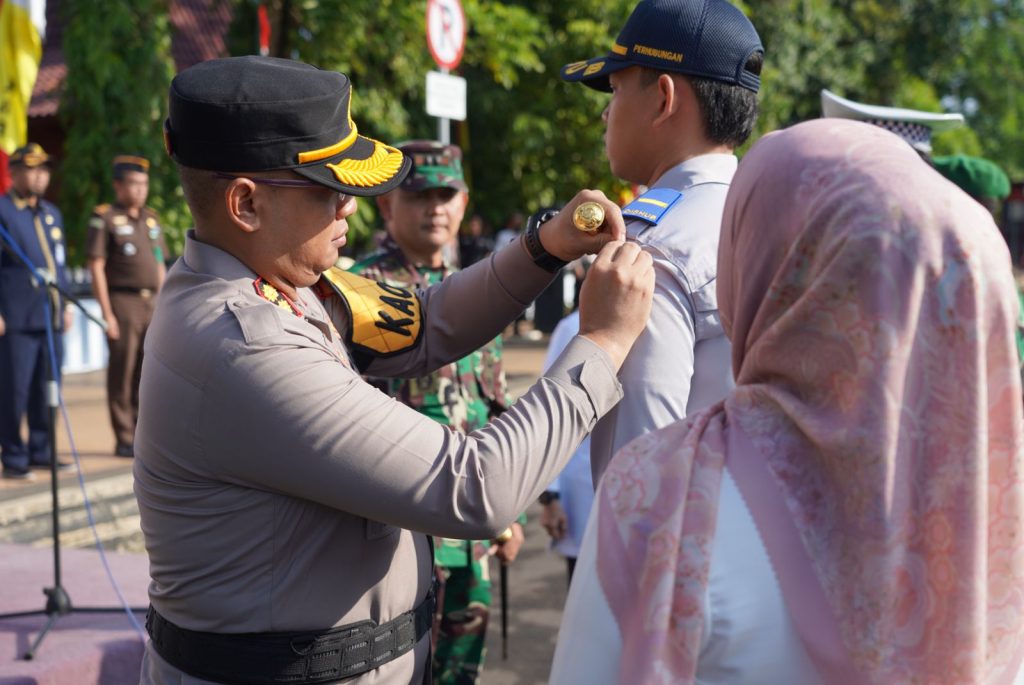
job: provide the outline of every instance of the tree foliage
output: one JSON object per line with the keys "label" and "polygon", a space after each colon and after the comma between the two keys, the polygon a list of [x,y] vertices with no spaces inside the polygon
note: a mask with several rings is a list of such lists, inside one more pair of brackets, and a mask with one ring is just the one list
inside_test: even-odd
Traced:
{"label": "tree foliage", "polygon": [[[936,154],[959,152],[988,156],[1017,178],[1024,178],[1024,69],[1024,0],[753,0],[738,2],[757,27],[767,50],[757,135],[819,115],[822,87],[859,101],[939,111],[963,111],[970,126],[937,137]],[[606,52],[636,0],[463,0],[469,32],[460,74],[468,80],[468,121],[453,123],[453,138],[465,151],[473,208],[495,224],[511,213],[566,201],[581,187],[595,187],[613,195],[625,187],[609,173],[603,149],[601,114],[609,96],[558,78],[561,65]],[[64,50],[69,72],[60,110],[68,136],[59,174],[72,247],[81,246],[88,213],[96,203],[110,200],[110,158],[125,151],[145,155],[153,162],[150,197],[176,245],[189,221],[171,161],[163,154],[161,125],[172,68],[167,0],[128,0],[100,3],[89,0],[63,0]],[[424,113],[424,78],[433,65],[424,38],[426,0],[263,0],[272,21],[271,54],[299,59],[350,75],[354,88],[353,115],[364,134],[389,141],[437,136],[437,121]],[[256,53],[256,10],[260,0],[215,0],[232,4],[236,16],[229,43],[232,54]],[[363,202],[352,221],[355,244],[378,222],[373,202]]]}
{"label": "tree foliage", "polygon": [[[1024,123],[1024,77],[1019,67],[1024,48],[1024,0],[765,0],[740,4],[756,25],[766,48],[761,117],[756,135],[820,115],[820,89],[825,88],[863,102],[940,111],[964,111],[970,127],[941,135],[935,142],[937,153],[960,152],[990,156],[1016,176],[1024,175],[1024,139],[1018,132]],[[468,80],[468,121],[454,126],[453,139],[465,149],[473,206],[494,224],[513,211],[529,211],[569,199],[581,187],[599,187],[611,195],[624,187],[609,174],[603,150],[601,114],[609,96],[558,79],[559,67],[569,62],[605,53],[634,6],[636,0],[463,0],[470,35],[459,73]],[[277,53],[350,74],[355,88],[353,115],[367,133],[389,140],[436,136],[436,122],[424,114],[424,77],[433,66],[424,40],[425,0],[276,0],[268,3],[284,52]],[[235,46],[241,52],[252,51],[254,1],[240,0]],[[356,225],[364,232],[375,220],[372,203],[363,203]]]}
{"label": "tree foliage", "polygon": [[173,245],[181,243],[181,228],[188,224],[189,216],[179,188],[176,173],[163,148],[162,123],[166,113],[167,90],[173,73],[167,0],[132,0],[128,2],[95,2],[91,0],[65,0],[61,4],[63,24],[63,48],[68,71],[59,112],[66,131],[65,148],[57,170],[60,175],[62,211],[65,215],[72,257],[81,262],[88,216],[95,205],[113,200],[111,159],[118,154],[139,154],[150,160],[150,203],[159,213]]}

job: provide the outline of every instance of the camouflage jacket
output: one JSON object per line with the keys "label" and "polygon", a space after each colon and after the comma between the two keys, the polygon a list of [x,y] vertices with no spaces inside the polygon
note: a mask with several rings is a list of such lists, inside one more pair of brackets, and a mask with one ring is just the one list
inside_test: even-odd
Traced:
{"label": "camouflage jacket", "polygon": [[[510,404],[505,376],[502,366],[502,340],[499,336],[479,350],[424,377],[408,379],[367,378],[368,381],[386,393],[438,422],[464,432],[469,432],[485,425],[490,418],[505,410]],[[458,270],[447,264],[440,268],[416,267],[407,259],[393,241],[386,240],[381,249],[354,264],[349,270],[365,277],[404,287],[428,287]],[[469,542],[437,539],[436,560],[441,566],[466,566],[471,550],[476,555]]]}

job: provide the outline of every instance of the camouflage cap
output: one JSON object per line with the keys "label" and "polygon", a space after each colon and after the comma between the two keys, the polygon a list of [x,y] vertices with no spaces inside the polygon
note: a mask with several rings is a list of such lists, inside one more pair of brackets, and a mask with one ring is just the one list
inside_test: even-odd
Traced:
{"label": "camouflage cap", "polygon": [[396,147],[412,161],[412,170],[400,186],[403,190],[415,192],[436,188],[450,188],[465,192],[469,190],[464,179],[460,147],[453,145],[445,145],[437,141],[425,140],[414,140],[398,144]]}
{"label": "camouflage cap", "polygon": [[952,155],[954,156],[936,157],[932,160],[936,170],[967,193],[975,197],[999,199],[1004,199],[1010,194],[1011,188],[1009,177],[999,166],[990,160],[964,155]]}

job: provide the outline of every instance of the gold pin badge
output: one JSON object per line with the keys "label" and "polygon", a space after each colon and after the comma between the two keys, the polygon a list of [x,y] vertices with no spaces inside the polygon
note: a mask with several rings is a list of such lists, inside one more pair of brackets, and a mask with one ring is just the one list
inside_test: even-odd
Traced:
{"label": "gold pin badge", "polygon": [[577,229],[589,233],[596,233],[604,222],[605,216],[605,210],[599,203],[590,201],[581,204],[574,210],[573,217],[573,222]]}

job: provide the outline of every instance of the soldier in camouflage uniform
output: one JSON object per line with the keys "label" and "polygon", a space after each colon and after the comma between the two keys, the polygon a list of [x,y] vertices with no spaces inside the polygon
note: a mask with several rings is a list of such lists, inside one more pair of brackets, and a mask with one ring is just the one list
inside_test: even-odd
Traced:
{"label": "soldier in camouflage uniform", "polygon": [[[400,188],[378,198],[378,205],[389,231],[381,249],[355,264],[350,270],[362,276],[404,287],[428,287],[458,270],[445,259],[446,248],[456,237],[468,200],[459,147],[428,141],[413,141],[398,147],[413,161],[413,169]],[[435,558],[443,583],[435,629],[437,636],[433,667],[435,682],[445,684],[477,683],[481,669],[491,596],[487,557],[491,541],[469,541],[435,538]],[[439,422],[466,433],[481,427],[508,406],[507,388],[501,362],[502,345],[500,336],[484,347],[426,377],[407,379],[367,379],[381,390]],[[496,554],[505,564],[513,559],[522,541],[522,525],[513,523],[513,538],[497,547]]]}

